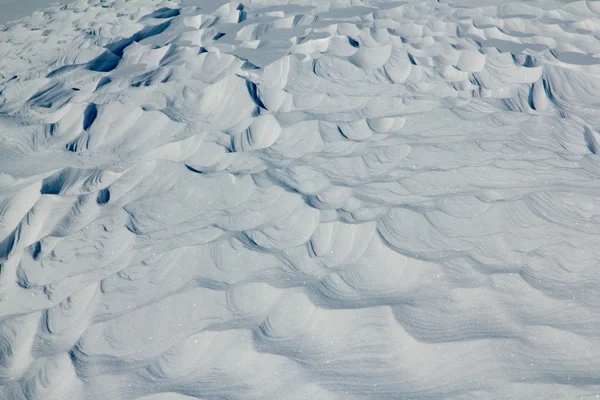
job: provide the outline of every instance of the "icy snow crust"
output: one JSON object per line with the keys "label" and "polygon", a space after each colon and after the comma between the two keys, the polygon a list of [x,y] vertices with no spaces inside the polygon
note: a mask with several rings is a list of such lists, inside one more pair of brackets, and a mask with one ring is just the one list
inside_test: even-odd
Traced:
{"label": "icy snow crust", "polygon": [[51,9],[3,26],[0,39],[0,399],[138,399],[150,400],[217,399],[594,399],[600,392],[600,299],[598,295],[600,247],[600,138],[598,122],[600,101],[599,2],[381,2],[335,1],[221,3],[196,1],[192,5],[154,1],[88,1]]}

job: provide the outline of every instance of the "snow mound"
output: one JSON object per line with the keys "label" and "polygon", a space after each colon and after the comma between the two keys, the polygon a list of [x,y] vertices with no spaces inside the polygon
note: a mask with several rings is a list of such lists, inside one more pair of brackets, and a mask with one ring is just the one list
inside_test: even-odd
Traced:
{"label": "snow mound", "polygon": [[244,399],[588,399],[599,394],[600,310],[598,259],[600,235],[600,53],[600,2],[402,1],[223,1],[83,0],[67,6],[55,6],[0,28],[0,399]]}

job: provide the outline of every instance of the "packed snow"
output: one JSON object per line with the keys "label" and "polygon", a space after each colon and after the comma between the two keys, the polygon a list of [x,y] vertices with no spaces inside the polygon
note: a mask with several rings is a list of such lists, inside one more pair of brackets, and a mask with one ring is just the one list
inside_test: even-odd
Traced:
{"label": "packed snow", "polygon": [[593,399],[600,391],[600,1],[506,1],[272,0],[242,1],[81,0],[67,6],[56,5],[0,27],[0,399],[106,400],[111,399],[171,400]]}

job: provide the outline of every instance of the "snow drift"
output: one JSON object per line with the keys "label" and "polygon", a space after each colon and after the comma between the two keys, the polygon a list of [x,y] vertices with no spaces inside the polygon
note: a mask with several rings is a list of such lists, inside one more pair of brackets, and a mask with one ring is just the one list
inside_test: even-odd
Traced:
{"label": "snow drift", "polygon": [[150,0],[90,0],[40,11],[0,28],[0,398],[5,399],[422,399],[589,399],[600,394],[600,269],[600,158],[600,63],[598,42],[600,2],[342,1],[173,2]]}

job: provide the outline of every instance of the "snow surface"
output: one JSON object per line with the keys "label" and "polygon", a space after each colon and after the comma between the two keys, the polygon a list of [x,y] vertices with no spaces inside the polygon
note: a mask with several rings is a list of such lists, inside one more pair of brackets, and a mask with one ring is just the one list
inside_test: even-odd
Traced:
{"label": "snow surface", "polygon": [[365,1],[349,0],[219,2],[196,0],[181,4],[154,0],[88,0],[39,12],[0,28],[0,399],[262,400],[267,399],[591,399],[600,396],[600,132],[600,2]]}
{"label": "snow surface", "polygon": [[60,1],[54,0],[0,0],[0,24],[1,24],[27,16],[37,10],[49,7],[50,5],[62,3]]}

